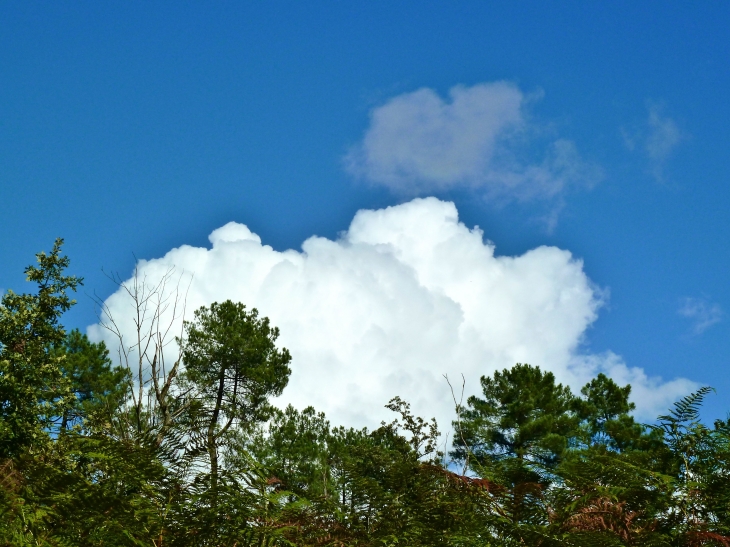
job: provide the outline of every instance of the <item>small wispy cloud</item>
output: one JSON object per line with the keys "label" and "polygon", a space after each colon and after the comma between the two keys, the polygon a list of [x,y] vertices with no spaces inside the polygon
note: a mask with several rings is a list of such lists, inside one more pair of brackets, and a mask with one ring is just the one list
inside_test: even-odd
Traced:
{"label": "small wispy cloud", "polygon": [[649,108],[648,126],[649,132],[645,146],[646,152],[651,160],[657,162],[665,162],[682,139],[682,134],[674,120],[667,116],[662,115],[659,107],[654,105]]}
{"label": "small wispy cloud", "polygon": [[703,297],[698,298],[694,297],[686,297],[681,299],[678,311],[680,315],[693,321],[692,332],[698,335],[702,333],[712,326],[721,321],[724,313],[720,305],[712,302]]}
{"label": "small wispy cloud", "polygon": [[626,130],[622,130],[625,145],[631,151],[641,151],[645,156],[649,164],[649,173],[659,182],[664,182],[666,164],[685,136],[675,121],[670,117],[664,114],[662,105],[650,103],[648,107],[647,117],[641,128],[632,132]]}
{"label": "small wispy cloud", "polygon": [[534,97],[527,96],[514,84],[506,81],[453,87],[445,100],[433,89],[424,88],[396,96],[371,111],[369,125],[361,141],[351,149],[344,159],[346,169],[352,174],[371,183],[384,186],[401,195],[418,195],[460,188],[472,189],[487,197],[502,200],[522,200],[545,199],[558,201],[563,191],[572,186],[590,186],[601,178],[600,169],[585,162],[572,141],[562,138],[539,142],[535,136],[543,132],[526,114],[526,106]]}

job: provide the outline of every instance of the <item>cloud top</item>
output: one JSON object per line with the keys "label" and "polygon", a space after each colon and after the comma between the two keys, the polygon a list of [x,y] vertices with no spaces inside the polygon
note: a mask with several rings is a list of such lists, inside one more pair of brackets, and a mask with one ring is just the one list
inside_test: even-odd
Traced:
{"label": "cloud top", "polygon": [[[603,303],[603,293],[590,282],[580,261],[567,251],[552,247],[538,247],[519,256],[499,256],[478,227],[469,228],[459,221],[455,204],[428,197],[380,210],[358,211],[348,230],[335,240],[312,236],[303,243],[301,251],[277,251],[266,245],[243,224],[230,223],[211,233],[211,249],[184,246],[171,250],[163,257],[138,263],[139,274],[152,285],[172,267],[194,274],[188,293],[187,311],[229,298],[256,308],[282,330],[280,341],[293,355],[291,380],[279,404],[311,405],[326,412],[335,423],[373,427],[389,417],[383,405],[396,394],[411,402],[419,415],[436,416],[445,431],[454,417],[451,396],[443,374],[455,379],[465,374],[467,395],[477,392],[479,377],[524,361],[554,372],[559,380],[578,388],[600,370],[635,384],[636,402],[643,416],[652,416],[695,385],[683,379],[668,383],[649,378],[641,369],[629,368],[614,354],[597,355],[583,352],[580,345]],[[105,301],[124,331],[131,336],[133,329],[128,296],[121,289]],[[89,329],[91,337],[115,344],[97,324]]]}
{"label": "cloud top", "polygon": [[570,185],[578,183],[593,183],[600,176],[596,169],[584,164],[571,141],[558,139],[548,144],[537,158],[526,159],[531,128],[525,113],[526,97],[518,87],[508,82],[480,83],[471,87],[459,85],[450,89],[447,100],[443,99],[432,89],[424,88],[394,97],[371,111],[369,125],[361,142],[352,148],[345,158],[345,166],[352,174],[376,184],[383,185],[400,194],[413,195],[464,187],[478,190],[491,197],[523,199],[553,197]]}

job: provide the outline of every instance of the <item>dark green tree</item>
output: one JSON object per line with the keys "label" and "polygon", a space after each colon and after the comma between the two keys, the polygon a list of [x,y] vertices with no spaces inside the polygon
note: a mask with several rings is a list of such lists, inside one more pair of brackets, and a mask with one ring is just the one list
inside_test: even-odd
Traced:
{"label": "dark green tree", "polygon": [[95,343],[75,328],[69,333],[60,347],[56,348],[54,354],[59,357],[63,376],[68,380],[72,396],[61,417],[61,430],[64,431],[74,425],[84,428],[92,427],[91,422],[100,421],[108,423],[125,397],[128,387],[128,372],[120,367],[113,367],[104,342]]}
{"label": "dark green tree", "polygon": [[580,440],[585,446],[598,445],[603,445],[611,449],[619,451],[642,448],[651,442],[652,436],[645,427],[635,421],[631,414],[635,408],[635,404],[629,401],[631,385],[620,387],[603,373],[599,373],[597,377],[593,379],[581,389],[581,396],[574,399],[572,406],[580,420],[583,434]]}
{"label": "dark green tree", "polygon": [[60,316],[74,304],[68,293],[76,290],[82,279],[64,274],[70,259],[60,254],[63,240],[58,238],[50,253],[41,252],[36,255],[38,265],[26,267],[26,280],[37,284],[38,289],[36,294],[19,294],[9,291],[3,296],[0,308],[0,458],[12,457],[47,437],[56,419],[64,414],[70,403],[70,380],[64,376],[62,367],[63,357],[54,353],[53,348],[62,345],[66,334],[60,322]]}
{"label": "dark green tree", "polygon": [[460,475],[442,461],[436,424],[412,415],[409,405],[397,396],[386,405],[399,416],[375,430],[331,427],[325,416],[311,408],[275,410],[269,401],[288,384],[290,355],[276,346],[279,331],[243,305],[228,301],[199,309],[179,337],[180,357],[171,364],[163,357],[170,329],[160,327],[161,311],[172,308],[173,324],[185,308],[178,286],[171,298],[164,289],[173,272],[152,288],[136,276],[126,288],[138,315],[138,340],[124,355],[125,370],[112,367],[104,344],[94,344],[78,331],[64,332],[60,315],[73,304],[68,295],[81,281],[64,273],[68,264],[58,239],[51,253],[38,253],[38,264],[25,270],[29,280],[38,284],[37,294],[6,294],[0,307],[0,546],[227,546],[250,545],[372,546],[395,545],[428,546],[730,546],[730,420],[719,420],[711,427],[700,419],[699,406],[711,390],[707,387],[680,400],[651,427],[635,422],[629,386],[621,387],[602,373],[585,385],[577,397],[540,368],[521,364],[482,379],[482,396],[468,398],[466,408],[458,407],[453,455],[467,465]]}
{"label": "dark green tree", "polygon": [[[483,398],[470,397],[467,409],[460,409],[452,454],[462,461],[468,461],[473,472],[503,487],[495,493],[495,506],[505,518],[498,535],[522,541],[544,541],[558,520],[570,529],[574,511],[583,510],[599,514],[610,498],[619,513],[625,509],[629,515],[642,514],[649,499],[657,498],[661,489],[651,479],[656,457],[648,458],[643,451],[661,448],[658,436],[635,422],[631,414],[634,407],[629,400],[630,386],[620,387],[602,373],[582,388],[580,397],[575,397],[568,388],[556,383],[553,375],[530,365],[519,365],[482,379]],[[621,476],[618,469],[634,469]],[[601,484],[607,485],[608,490],[602,490]],[[637,477],[627,482],[626,477]]]}
{"label": "dark green tree", "polygon": [[93,344],[76,330],[67,335],[59,320],[75,302],[67,295],[81,283],[79,277],[64,275],[70,259],[61,255],[62,239],[57,239],[50,253],[37,253],[37,265],[26,268],[26,278],[39,286],[36,294],[17,294],[8,290],[0,307],[0,545],[24,546],[89,545],[131,545],[148,544],[158,518],[161,486],[168,474],[159,454],[144,443],[122,443],[113,437],[101,419],[97,427],[89,428],[89,419],[105,406],[113,414],[123,396],[122,374],[110,368],[105,349],[102,344]]}
{"label": "dark green tree", "polygon": [[209,464],[210,489],[215,500],[219,471],[219,452],[231,427],[244,429],[268,418],[271,414],[270,397],[279,395],[287,384],[291,370],[289,364],[291,357],[288,350],[275,347],[280,330],[270,325],[268,318],[260,318],[256,309],[247,310],[245,305],[229,300],[196,310],[193,321],[185,323],[185,340],[181,348],[185,367],[184,380],[190,388],[193,400],[188,413],[188,426],[193,437],[205,449]]}
{"label": "dark green tree", "polygon": [[249,449],[268,471],[271,480],[284,489],[299,497],[308,499],[329,498],[334,489],[329,466],[330,452],[330,426],[323,413],[317,413],[312,406],[299,411],[290,405],[283,411],[276,409],[265,431],[261,430],[254,434],[248,443]]}
{"label": "dark green tree", "polygon": [[475,458],[477,463],[514,457],[520,460],[532,461],[547,466],[555,465],[568,446],[577,429],[578,419],[572,409],[573,396],[569,388],[555,382],[554,375],[527,364],[517,364],[513,368],[495,372],[493,377],[481,376],[483,398],[472,396],[467,399],[468,408],[460,409],[460,421],[453,424],[457,430],[454,441],[454,454],[458,459]]}
{"label": "dark green tree", "polygon": [[318,414],[310,407],[300,412],[290,406],[271,421],[266,435],[256,435],[250,449],[270,472],[269,479],[287,500],[278,517],[291,525],[283,536],[296,545],[388,545],[396,542],[409,545],[450,545],[467,537],[474,519],[469,510],[473,508],[472,494],[484,492],[469,479],[455,475],[441,466],[441,455],[436,449],[438,434],[436,424],[412,415],[409,404],[397,397],[385,405],[399,417],[373,431],[340,427],[330,428],[323,414]]}

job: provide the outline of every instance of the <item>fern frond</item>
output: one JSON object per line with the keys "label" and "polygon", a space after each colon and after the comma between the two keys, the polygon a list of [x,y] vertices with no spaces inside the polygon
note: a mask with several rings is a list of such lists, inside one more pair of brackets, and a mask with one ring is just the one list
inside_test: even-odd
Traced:
{"label": "fern frond", "polygon": [[674,408],[670,409],[668,415],[663,415],[658,417],[659,423],[671,423],[678,424],[699,421],[699,411],[704,399],[710,392],[715,392],[714,388],[708,386],[704,386],[698,390],[686,396],[674,403]]}

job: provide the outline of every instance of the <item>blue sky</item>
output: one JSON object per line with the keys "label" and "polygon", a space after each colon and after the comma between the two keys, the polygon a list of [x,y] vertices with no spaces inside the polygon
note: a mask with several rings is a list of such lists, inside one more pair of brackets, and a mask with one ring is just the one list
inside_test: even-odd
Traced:
{"label": "blue sky", "polygon": [[[0,6],[0,220],[5,235],[0,242],[0,287],[23,290],[22,268],[57,236],[65,237],[73,271],[87,280],[67,324],[84,327],[96,321],[90,293],[106,298],[115,291],[100,268],[128,277],[137,258],[153,259],[182,244],[209,248],[208,234],[232,220],[246,225],[276,250],[297,249],[313,234],[333,240],[348,227],[358,209],[380,209],[430,195],[454,202],[462,222],[470,229],[477,224],[502,256],[521,255],[542,245],[564,248],[583,261],[583,272],[607,299],[580,339],[585,353],[615,352],[627,365],[670,380],[678,376],[718,388],[707,404],[707,417],[723,417],[730,406],[728,347],[730,195],[728,167],[730,7],[722,3],[630,2],[608,4],[519,2],[369,2],[360,6],[339,2],[271,2],[245,6],[229,3],[46,4],[27,2]],[[433,162],[409,171],[399,156],[402,184],[377,174],[371,167],[390,168],[367,149],[368,135],[378,135],[377,112],[391,120],[387,105],[411,103],[417,90],[428,90],[433,111],[453,120],[454,85],[471,91],[502,81],[520,101],[516,134],[498,141],[507,160],[484,167],[477,154],[492,150],[476,144],[471,162],[454,176],[430,177]],[[507,175],[519,176],[554,161],[554,143],[571,143],[573,176],[564,177],[553,167],[545,167],[546,187],[524,178],[517,186],[492,182]],[[420,150],[421,142],[406,135],[405,155]],[[352,168],[352,151],[360,151],[360,163]],[[455,122],[454,136],[465,128]]]}

